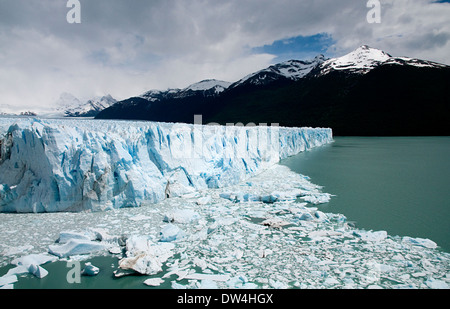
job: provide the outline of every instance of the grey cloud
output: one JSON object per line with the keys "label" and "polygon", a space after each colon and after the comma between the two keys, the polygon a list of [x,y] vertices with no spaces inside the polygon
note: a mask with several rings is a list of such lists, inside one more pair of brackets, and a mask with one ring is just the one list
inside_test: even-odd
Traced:
{"label": "grey cloud", "polygon": [[383,0],[383,20],[381,25],[371,25],[366,22],[366,1],[342,0],[227,0],[81,0],[82,23],[77,26],[66,22],[67,0],[0,0],[0,103],[15,104],[36,100],[35,104],[59,95],[63,91],[74,92],[77,96],[116,91],[118,95],[135,95],[134,91],[187,85],[201,78],[219,78],[233,80],[268,65],[274,57],[270,55],[255,55],[253,47],[271,45],[274,41],[302,35],[306,36],[321,33],[328,33],[336,43],[329,51],[329,56],[338,56],[363,44],[385,49],[392,54],[427,58],[450,62],[449,56],[444,52],[449,43],[448,9],[439,4],[431,6],[427,1]]}

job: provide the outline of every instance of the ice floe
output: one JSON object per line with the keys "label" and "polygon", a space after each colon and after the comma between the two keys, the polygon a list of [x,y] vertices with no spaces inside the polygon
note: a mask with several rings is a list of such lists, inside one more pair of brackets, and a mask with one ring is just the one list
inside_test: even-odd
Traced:
{"label": "ice floe", "polygon": [[99,274],[100,270],[99,268],[93,265],[89,262],[87,262],[86,264],[85,262],[85,267],[81,273],[81,275],[86,276],[97,276],[95,275]]}
{"label": "ice floe", "polygon": [[78,239],[70,239],[66,244],[62,245],[49,245],[49,253],[50,253],[61,258],[63,258],[78,255],[84,255],[94,253],[100,251],[106,250],[107,246],[102,243],[88,240]]}

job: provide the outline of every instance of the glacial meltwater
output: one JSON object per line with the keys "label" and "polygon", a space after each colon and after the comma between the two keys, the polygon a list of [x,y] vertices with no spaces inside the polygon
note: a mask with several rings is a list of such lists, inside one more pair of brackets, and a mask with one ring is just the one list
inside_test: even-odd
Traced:
{"label": "glacial meltwater", "polygon": [[350,220],[356,221],[357,226],[364,229],[385,230],[391,235],[419,237],[431,239],[448,252],[450,252],[450,137],[335,137],[335,143],[286,159],[282,163],[295,171],[311,177],[312,182],[324,186],[324,191],[336,195],[326,204],[319,207],[325,212],[342,213]]}

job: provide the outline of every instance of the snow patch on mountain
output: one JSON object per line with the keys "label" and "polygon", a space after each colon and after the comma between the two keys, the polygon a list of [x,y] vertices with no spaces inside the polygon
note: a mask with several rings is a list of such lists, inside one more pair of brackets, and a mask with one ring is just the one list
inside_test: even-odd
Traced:
{"label": "snow patch on mountain", "polygon": [[333,70],[349,70],[356,73],[366,73],[382,63],[390,59],[392,57],[383,51],[376,49],[371,48],[365,45],[360,47],[354,51],[342,57],[334,58],[324,62],[321,66],[321,74],[326,74]]}
{"label": "snow patch on mountain", "polygon": [[334,70],[341,71],[348,71],[359,74],[365,74],[377,67],[383,65],[407,65],[419,67],[448,67],[445,65],[429,61],[428,61],[405,57],[394,57],[384,51],[370,47],[365,44],[354,51],[341,57],[330,59],[322,63],[320,67],[320,75],[324,75],[329,73]]}
{"label": "snow patch on mountain", "polygon": [[118,102],[110,94],[105,96],[98,96],[82,104],[77,105],[73,105],[72,107],[66,109],[64,112],[67,117],[93,117],[101,111],[113,105]]}
{"label": "snow patch on mountain", "polygon": [[280,63],[259,71],[251,74],[245,77],[232,85],[231,88],[233,88],[247,83],[255,85],[261,85],[266,84],[281,78],[285,78],[296,81],[301,79],[308,75],[311,71],[323,63],[326,59],[324,55],[319,55],[314,58],[315,59],[302,61],[300,60],[291,60]]}
{"label": "snow patch on mountain", "polygon": [[190,90],[195,91],[203,91],[208,90],[215,89],[217,93],[223,92],[227,88],[232,84],[229,82],[212,79],[207,79],[209,80],[204,80],[200,82],[193,84],[183,90],[186,91]]}
{"label": "snow patch on mountain", "polygon": [[230,82],[212,79],[207,79],[191,85],[183,89],[179,89],[177,88],[173,89],[171,88],[165,91],[157,90],[150,90],[137,97],[145,99],[151,102],[154,102],[166,99],[177,99],[184,98],[200,94],[206,97],[218,95],[227,89],[231,84]]}
{"label": "snow patch on mountain", "polygon": [[56,102],[54,103],[52,107],[42,108],[38,114],[40,116],[47,118],[81,117],[95,117],[98,113],[107,108],[113,105],[118,102],[111,95],[99,96],[95,97],[84,102],[76,97],[72,94],[64,92],[60,96]]}

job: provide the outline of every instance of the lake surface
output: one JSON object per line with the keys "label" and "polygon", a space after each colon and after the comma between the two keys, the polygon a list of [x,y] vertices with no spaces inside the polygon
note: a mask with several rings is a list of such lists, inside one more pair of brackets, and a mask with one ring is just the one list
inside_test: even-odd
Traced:
{"label": "lake surface", "polygon": [[369,230],[385,230],[391,235],[418,237],[431,239],[446,251],[450,251],[450,137],[340,137],[335,137],[335,143],[286,159],[282,163],[295,171],[310,177],[312,182],[324,186],[323,191],[335,195],[330,202],[320,207],[323,211],[344,214],[351,221],[356,221],[357,227]]}

